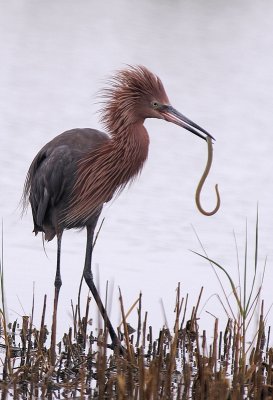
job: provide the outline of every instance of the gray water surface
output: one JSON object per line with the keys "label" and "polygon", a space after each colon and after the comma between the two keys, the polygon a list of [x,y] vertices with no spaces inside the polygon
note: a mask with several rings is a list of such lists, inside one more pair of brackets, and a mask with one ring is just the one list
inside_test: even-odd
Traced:
{"label": "gray water surface", "polygon": [[[0,147],[1,151],[0,200],[0,213],[4,223],[4,262],[6,294],[10,320],[31,312],[32,290],[35,281],[35,315],[40,316],[44,293],[48,295],[48,324],[52,307],[56,244],[54,240],[46,245],[47,258],[44,253],[41,238],[33,236],[31,211],[21,220],[18,206],[26,174],[31,161],[41,147],[58,133],[76,127],[100,128],[95,94],[109,74],[127,64],[143,64],[161,77],[173,106],[210,132],[216,138],[213,167],[201,198],[205,208],[212,209],[215,204],[214,184],[219,183],[222,202],[220,211],[214,217],[205,217],[197,211],[194,200],[195,190],[206,163],[206,143],[179,127],[159,120],[145,121],[151,140],[149,158],[139,179],[103,212],[105,220],[94,254],[94,273],[104,294],[106,281],[114,282],[112,313],[114,324],[119,322],[118,287],[122,290],[125,308],[129,308],[142,290],[144,307],[149,313],[150,322],[156,329],[164,323],[159,300],[163,299],[169,323],[172,327],[176,284],[180,280],[183,294],[189,292],[191,306],[196,301],[200,288],[204,286],[203,305],[213,293],[222,293],[210,265],[189,250],[202,251],[192,227],[196,230],[209,256],[224,265],[236,280],[237,268],[233,229],[236,233],[240,259],[243,266],[246,218],[248,222],[250,267],[253,268],[256,209],[259,202],[260,242],[259,264],[263,265],[264,257],[268,255],[268,266],[263,294],[268,309],[272,301],[273,259],[273,159],[272,155],[273,115],[273,5],[271,0],[223,1],[167,1],[149,0],[104,2],[84,1],[0,1],[0,55]],[[85,232],[68,231],[64,236],[63,243],[59,331],[71,324],[70,299],[76,300],[85,252]],[[201,315],[203,328],[215,322],[205,311],[221,317],[223,310],[214,297],[206,303]],[[135,311],[130,321],[134,326],[136,317]],[[228,294],[230,289],[223,276]]]}

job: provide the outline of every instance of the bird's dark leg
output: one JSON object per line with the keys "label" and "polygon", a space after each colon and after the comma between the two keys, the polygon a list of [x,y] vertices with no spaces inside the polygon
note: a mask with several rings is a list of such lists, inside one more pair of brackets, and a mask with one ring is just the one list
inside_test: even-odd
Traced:
{"label": "bird's dark leg", "polygon": [[56,338],[57,316],[57,311],[59,294],[60,288],[62,284],[60,270],[61,245],[62,235],[63,231],[57,235],[57,263],[55,279],[54,284],[55,288],[54,301],[53,316],[52,323],[51,344],[51,365],[55,365],[56,355],[56,350],[55,352],[56,344]]}
{"label": "bird's dark leg", "polygon": [[103,318],[111,338],[113,346],[121,348],[120,342],[116,333],[110,321],[105,308],[101,300],[100,296],[94,283],[91,267],[92,254],[93,248],[94,226],[87,226],[87,242],[86,251],[85,264],[83,274],[86,282],[96,302],[100,312]]}

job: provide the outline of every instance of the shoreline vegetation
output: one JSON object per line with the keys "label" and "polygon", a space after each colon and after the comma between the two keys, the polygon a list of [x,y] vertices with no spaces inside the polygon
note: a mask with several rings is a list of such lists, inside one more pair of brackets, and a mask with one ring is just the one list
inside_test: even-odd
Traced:
{"label": "shoreline vegetation", "polygon": [[[190,307],[188,294],[184,296],[179,283],[176,292],[173,328],[163,327],[159,332],[155,332],[148,322],[148,316],[143,307],[141,294],[126,315],[121,292],[119,297],[122,323],[118,329],[118,334],[124,349],[123,355],[118,349],[113,350],[109,345],[108,334],[105,328],[98,330],[90,323],[90,296],[86,300],[85,309],[81,311],[78,304],[72,307],[73,321],[72,326],[57,345],[53,364],[50,344],[50,334],[45,323],[47,300],[45,295],[39,326],[33,321],[34,299],[32,314],[7,325],[5,316],[4,297],[2,289],[2,307],[0,314],[0,385],[1,399],[63,399],[67,398],[82,399],[134,399],[144,400],[169,399],[186,400],[224,399],[237,400],[241,399],[268,400],[273,399],[273,349],[270,345],[271,339],[271,329],[261,296],[261,291],[265,272],[266,260],[264,264],[261,283],[257,283],[258,259],[258,215],[257,213],[254,259],[250,261],[254,267],[250,269],[247,240],[247,228],[244,260],[241,273],[238,258],[238,285],[224,267],[208,257],[201,243],[203,254],[198,254],[210,263],[223,291],[221,302],[225,311],[220,321],[215,316],[212,339],[202,327],[202,319],[198,318],[203,288],[195,305]],[[132,310],[138,314],[137,328],[133,330],[127,322],[128,317]],[[254,315],[258,322],[251,336],[249,331],[254,322]],[[3,288],[3,271],[1,262],[1,285]],[[250,285],[247,285],[249,272],[251,271]],[[219,325],[226,327],[220,331]]]}

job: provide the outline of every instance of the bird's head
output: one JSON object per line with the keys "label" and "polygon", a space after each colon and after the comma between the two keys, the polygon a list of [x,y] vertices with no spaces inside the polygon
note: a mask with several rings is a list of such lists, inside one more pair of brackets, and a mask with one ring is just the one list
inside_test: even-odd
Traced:
{"label": "bird's head", "polygon": [[145,66],[129,66],[128,68],[119,71],[112,77],[108,80],[109,86],[102,91],[101,95],[103,99],[103,107],[101,111],[101,119],[106,128],[110,132],[114,132],[127,126],[138,122],[142,122],[147,118],[154,118],[163,119],[178,125],[190,131],[201,138],[206,139],[206,136],[213,138],[209,133],[172,107],[160,78],[153,74]]}

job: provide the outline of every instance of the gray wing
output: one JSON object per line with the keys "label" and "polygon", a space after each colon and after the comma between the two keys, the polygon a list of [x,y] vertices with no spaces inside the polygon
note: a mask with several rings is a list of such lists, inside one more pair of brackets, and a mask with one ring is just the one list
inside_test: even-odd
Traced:
{"label": "gray wing", "polygon": [[74,164],[71,151],[68,146],[63,145],[52,149],[43,149],[38,153],[30,167],[26,184],[29,194],[29,200],[31,205],[34,223],[34,230],[36,234],[39,231],[44,231],[44,225],[50,225],[52,220],[52,214],[64,195],[64,189],[73,179],[74,172],[73,169]]}
{"label": "gray wing", "polygon": [[31,164],[26,179],[22,199],[23,210],[26,210],[29,201],[32,209],[34,224],[34,232],[45,231],[45,226],[50,230],[55,229],[57,221],[57,209],[64,209],[67,205],[69,195],[72,189],[75,177],[77,167],[77,163],[86,153],[95,149],[104,143],[109,140],[109,136],[102,132],[93,129],[86,128],[82,129],[73,129],[60,134],[42,148],[36,156]]}

